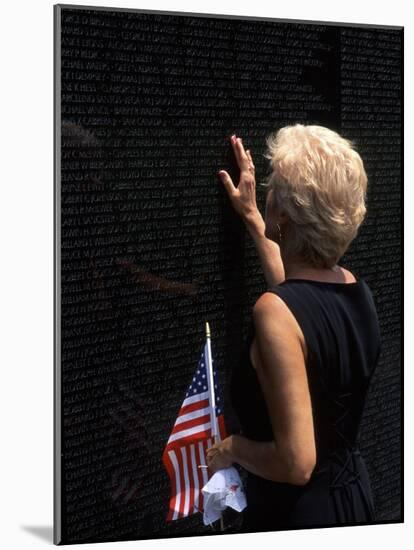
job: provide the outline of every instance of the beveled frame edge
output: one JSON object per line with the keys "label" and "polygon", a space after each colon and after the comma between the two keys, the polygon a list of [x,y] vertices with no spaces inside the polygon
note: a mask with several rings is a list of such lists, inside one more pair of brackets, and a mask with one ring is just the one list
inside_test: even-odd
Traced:
{"label": "beveled frame edge", "polygon": [[236,15],[228,14],[218,14],[191,12],[163,10],[158,10],[118,7],[104,6],[98,6],[63,4],[54,4],[60,8],[86,10],[87,9],[97,11],[120,11],[152,14],[180,16],[194,16],[206,18],[233,19],[239,20],[264,21],[284,23],[309,24],[313,24],[337,26],[343,26],[367,28],[375,28],[387,30],[402,30],[405,26],[391,25],[386,25],[367,23],[339,22],[335,21],[327,21],[281,18],[277,18],[261,16]]}
{"label": "beveled frame edge", "polygon": [[54,457],[53,466],[53,542],[56,546],[62,542],[62,484],[61,451],[62,447],[61,412],[61,250],[61,232],[60,228],[61,222],[61,6],[56,4],[53,7],[53,44],[54,48],[53,55],[54,80],[53,91],[53,125],[54,129],[53,148],[54,197],[53,201],[54,217],[53,258],[54,274],[53,278],[54,314],[54,366],[53,385],[54,389],[53,404]]}

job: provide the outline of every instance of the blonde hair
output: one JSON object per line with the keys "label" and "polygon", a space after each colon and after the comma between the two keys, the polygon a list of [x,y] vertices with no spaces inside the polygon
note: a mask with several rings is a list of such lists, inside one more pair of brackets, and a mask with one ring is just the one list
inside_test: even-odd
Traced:
{"label": "blonde hair", "polygon": [[285,256],[298,258],[317,267],[331,267],[337,263],[355,237],[366,213],[367,178],[362,159],[354,148],[354,142],[323,126],[295,124],[283,127],[266,138],[267,150],[264,158],[270,159],[272,171],[264,186],[273,191],[271,200],[272,210],[280,214],[284,211],[289,219],[289,236],[282,245]]}

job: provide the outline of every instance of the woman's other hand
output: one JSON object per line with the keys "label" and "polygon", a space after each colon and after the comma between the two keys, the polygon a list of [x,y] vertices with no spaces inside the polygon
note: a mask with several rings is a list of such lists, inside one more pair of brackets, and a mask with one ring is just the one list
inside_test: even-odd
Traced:
{"label": "woman's other hand", "polygon": [[257,207],[256,196],[255,168],[250,150],[245,150],[241,138],[237,138],[237,135],[232,135],[231,141],[236,159],[240,170],[240,179],[237,189],[227,171],[222,170],[218,173],[220,178],[226,189],[233,207],[245,223],[258,216],[262,217]]}
{"label": "woman's other hand", "polygon": [[230,450],[231,448],[231,435],[209,448],[208,448],[206,452],[206,461],[208,468],[209,474],[213,475],[216,471],[230,467],[233,463],[233,462]]}

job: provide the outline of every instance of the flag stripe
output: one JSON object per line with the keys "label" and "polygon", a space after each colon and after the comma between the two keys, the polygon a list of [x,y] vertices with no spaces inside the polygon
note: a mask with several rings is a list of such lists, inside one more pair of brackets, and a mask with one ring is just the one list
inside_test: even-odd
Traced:
{"label": "flag stripe", "polygon": [[183,403],[183,406],[187,406],[192,404],[194,403],[198,403],[201,401],[207,400],[208,403],[209,401],[209,391],[205,391],[199,394],[194,394],[188,397],[186,397]]}
{"label": "flag stripe", "polygon": [[172,504],[175,499],[175,486],[173,489],[173,484],[175,484],[175,480],[174,477],[171,472],[172,472],[172,467],[169,455],[164,451],[162,459],[170,479],[171,493],[169,504],[168,511],[166,519],[167,522],[172,520],[172,515],[171,510]]}
{"label": "flag stripe", "polygon": [[204,413],[198,417],[183,421],[176,425],[172,430],[172,434],[176,434],[189,429],[196,428],[202,425],[206,426],[206,425],[210,424],[210,415]]}
{"label": "flag stripe", "polygon": [[180,503],[178,509],[179,513],[178,517],[184,517],[184,507],[185,501],[184,503],[185,495],[185,485],[184,470],[184,466],[182,458],[182,449],[181,447],[178,451],[177,449],[177,456],[178,454],[180,459],[179,462],[179,467],[180,485],[181,489],[180,494]]}
{"label": "flag stripe", "polygon": [[187,464],[186,449],[185,447],[181,447],[182,463],[183,476],[184,480],[183,489],[184,496],[181,509],[184,517],[188,515],[188,502],[189,480]]}
{"label": "flag stripe", "polygon": [[195,448],[194,444],[190,445],[191,460],[193,477],[194,493],[193,504],[194,512],[198,512],[199,490],[198,470],[199,470],[198,466],[198,462],[196,458]]}
{"label": "flag stripe", "polygon": [[193,464],[192,464],[190,448],[186,446],[186,454],[188,470],[189,483],[188,492],[188,514],[193,514],[194,512],[193,508],[194,496],[194,489],[193,468]]}
{"label": "flag stripe", "polygon": [[200,409],[198,409],[198,408],[190,412],[186,413],[181,413],[174,426],[174,428],[178,426],[179,427],[181,427],[181,424],[185,422],[197,419],[199,419],[204,416],[210,414],[210,408],[208,407],[204,407]]}
{"label": "flag stripe", "polygon": [[181,489],[180,476],[180,472],[179,474],[180,468],[176,457],[175,450],[168,452],[174,469],[174,477],[176,485],[175,490],[175,496],[173,504],[174,515],[173,519],[177,519],[178,515],[177,516],[177,512],[180,506]]}
{"label": "flag stripe", "polygon": [[[187,404],[182,406],[180,410],[180,416],[184,414],[186,414],[195,410],[204,409],[209,409],[209,402],[208,398],[204,398],[196,401],[192,401]],[[190,400],[185,400],[188,401]]]}
{"label": "flag stripe", "polygon": [[175,433],[170,436],[169,443],[172,443],[181,440],[181,439],[190,441],[194,441],[202,438],[211,436],[211,422],[204,424],[186,430],[182,430],[179,432]]}

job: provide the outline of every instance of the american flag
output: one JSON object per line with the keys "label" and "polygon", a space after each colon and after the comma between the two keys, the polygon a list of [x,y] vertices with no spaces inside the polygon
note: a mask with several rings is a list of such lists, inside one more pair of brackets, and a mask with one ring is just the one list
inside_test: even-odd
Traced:
{"label": "american flag", "polygon": [[[208,346],[206,342],[195,373],[191,383],[188,389],[163,454],[162,459],[170,480],[170,497],[169,508],[166,520],[168,522],[189,516],[198,512],[203,512],[203,496],[201,489],[209,480],[207,468],[199,468],[198,465],[206,465],[205,451],[215,443],[211,422],[211,413],[212,409],[209,388],[209,377],[207,368]],[[223,403],[222,395],[219,389],[218,379],[212,359],[217,428],[219,432],[219,441],[227,437],[222,411]]]}

